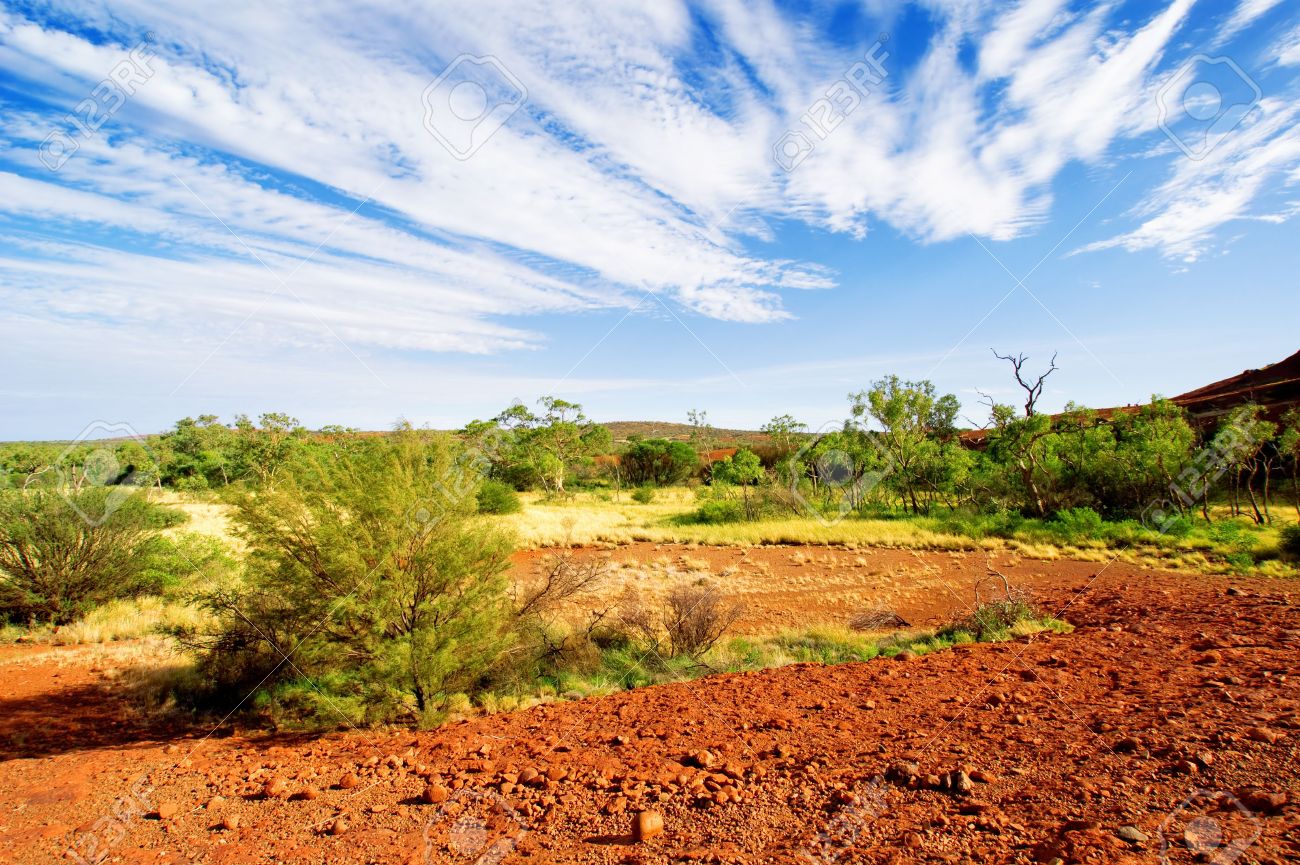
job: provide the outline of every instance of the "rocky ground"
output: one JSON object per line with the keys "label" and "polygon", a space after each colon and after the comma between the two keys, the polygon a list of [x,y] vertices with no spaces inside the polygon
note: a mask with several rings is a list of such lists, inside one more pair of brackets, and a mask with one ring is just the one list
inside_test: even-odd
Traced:
{"label": "rocky ground", "polygon": [[[137,719],[122,705],[76,650],[26,657],[22,648],[0,655],[0,790],[0,860],[246,863],[746,862],[1283,862],[1300,860],[1300,691],[1292,669],[1300,655],[1300,587],[1284,582],[1153,572],[1119,564],[1025,562],[1001,566],[1030,586],[1040,605],[1077,625],[1074,634],[960,648],[916,658],[826,667],[808,665],[673,684],[458,723],[433,731],[346,732],[320,737],[236,733],[230,727],[175,730]],[[964,562],[971,574],[985,569],[981,555]]]}

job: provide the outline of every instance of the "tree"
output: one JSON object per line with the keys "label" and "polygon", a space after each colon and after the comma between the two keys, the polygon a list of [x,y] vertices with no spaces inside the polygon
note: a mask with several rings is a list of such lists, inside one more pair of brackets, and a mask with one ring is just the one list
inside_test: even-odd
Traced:
{"label": "tree", "polygon": [[292,678],[310,682],[313,689],[345,703],[359,703],[386,716],[436,707],[450,693],[467,690],[511,646],[506,572],[511,546],[508,537],[475,515],[474,495],[430,498],[456,470],[454,443],[445,437],[404,427],[391,436],[365,440],[341,457],[322,456],[298,463],[269,489],[233,493],[234,527],[248,549],[244,589],[209,594],[204,601],[221,623],[216,632],[187,634],[186,642],[203,652],[203,673],[220,686],[240,689],[264,681],[270,686]]}
{"label": "tree", "polygon": [[715,464],[712,478],[725,484],[733,484],[741,487],[747,520],[753,520],[755,516],[750,490],[764,479],[765,475],[761,462],[757,455],[746,448],[742,448],[733,455]]}
{"label": "tree", "polygon": [[[0,617],[15,621],[38,621],[58,625],[72,622],[97,606],[111,600],[135,596],[156,588],[150,577],[151,556],[160,531],[183,520],[181,513],[150,504],[140,491],[122,497],[120,490],[93,486],[80,491],[41,489],[0,491]],[[84,520],[85,514],[103,515],[95,520]]]}
{"label": "tree", "polygon": [[583,413],[581,405],[546,395],[538,401],[543,411],[539,416],[519,402],[499,414],[491,422],[475,421],[463,431],[467,436],[482,438],[493,436],[496,444],[489,452],[493,461],[520,486],[540,485],[549,492],[564,495],[566,477],[579,464],[611,449],[612,437],[607,428],[589,421]]}
{"label": "tree", "polygon": [[691,443],[698,451],[706,453],[712,449],[713,443],[713,428],[707,418],[707,411],[695,409],[687,410],[688,423],[691,427],[690,436]]}
{"label": "tree", "polygon": [[246,415],[238,415],[236,419],[233,451],[242,474],[250,475],[263,485],[271,483],[277,473],[293,456],[308,434],[297,419],[283,413],[263,413],[254,424]]}
{"label": "tree", "polygon": [[869,416],[884,428],[878,440],[894,464],[889,476],[913,512],[920,513],[920,492],[923,487],[934,487],[930,477],[937,466],[940,440],[952,436],[960,404],[954,395],[938,396],[933,383],[928,381],[904,381],[894,374],[873,383],[868,390],[849,395],[853,423],[862,428]]}
{"label": "tree", "polygon": [[1300,408],[1292,408],[1285,413],[1281,420],[1278,448],[1279,454],[1290,467],[1294,505],[1299,520],[1300,518]]}
{"label": "tree", "polygon": [[238,473],[238,467],[233,465],[231,458],[233,431],[220,423],[217,416],[208,414],[195,418],[187,417],[177,422],[173,430],[160,436],[159,445],[163,452],[161,481],[168,486],[180,489],[202,489],[227,485]]}
{"label": "tree", "polygon": [[[1251,403],[1238,406],[1229,412],[1219,432],[1234,442],[1218,451],[1225,457],[1233,475],[1233,503],[1234,513],[1240,513],[1240,508],[1238,491],[1241,484],[1241,474],[1246,473],[1245,486],[1252,510],[1252,519],[1260,525],[1268,520],[1267,482],[1268,468],[1265,459],[1265,451],[1277,430],[1277,425],[1265,420],[1262,406]],[[1260,503],[1255,491],[1256,481],[1262,467],[1265,471],[1264,512],[1260,508]]]}
{"label": "tree", "polygon": [[784,482],[793,479],[795,468],[788,463],[796,448],[796,444],[807,431],[807,425],[798,421],[790,414],[785,414],[773,418],[760,429],[772,439],[776,449],[776,464],[778,475]]}
{"label": "tree", "polygon": [[626,474],[627,482],[632,485],[652,484],[664,487],[682,481],[696,470],[700,461],[694,449],[686,443],[661,439],[646,439],[632,444],[621,457],[620,464]]}
{"label": "tree", "polygon": [[1024,405],[1024,417],[1028,418],[1035,414],[1037,403],[1042,394],[1046,380],[1052,372],[1057,371],[1056,361],[1057,353],[1053,354],[1049,367],[1045,372],[1035,378],[1024,373],[1022,369],[1029,358],[1022,353],[1015,356],[998,354],[996,350],[992,350],[995,357],[999,359],[1008,361],[1012,366],[1015,379],[1018,385],[1025,391],[1026,401]]}

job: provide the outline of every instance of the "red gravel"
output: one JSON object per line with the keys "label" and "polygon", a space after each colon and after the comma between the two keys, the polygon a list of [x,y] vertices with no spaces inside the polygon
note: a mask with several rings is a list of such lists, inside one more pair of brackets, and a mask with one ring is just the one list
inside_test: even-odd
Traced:
{"label": "red gravel", "polygon": [[[318,737],[183,738],[167,750],[135,726],[118,742],[40,739],[34,756],[0,761],[0,861],[46,862],[93,836],[112,861],[236,863],[651,862],[1127,862],[1196,862],[1189,841],[1218,862],[1282,862],[1300,859],[1300,691],[1291,671],[1300,655],[1300,612],[1287,582],[1151,572],[1120,564],[1107,568],[1066,562],[1026,562],[1039,603],[1077,625],[1075,634],[961,648],[909,660],[825,667],[809,665],[674,684],[457,723],[428,733],[367,731]],[[148,805],[168,819],[100,820],[138,772],[150,767]],[[0,666],[7,709],[56,700],[61,683],[9,685],[15,667]],[[664,831],[637,843],[630,835],[641,811],[660,815]],[[108,704],[75,703],[85,727],[95,727]],[[20,732],[0,718],[0,742],[11,741]],[[968,569],[983,572],[983,557],[970,557]]]}

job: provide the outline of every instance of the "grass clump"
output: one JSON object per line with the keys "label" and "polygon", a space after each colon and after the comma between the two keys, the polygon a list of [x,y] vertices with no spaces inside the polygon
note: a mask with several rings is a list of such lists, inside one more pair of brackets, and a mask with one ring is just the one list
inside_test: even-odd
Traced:
{"label": "grass clump", "polygon": [[647,485],[635,487],[630,495],[633,501],[642,504],[651,504],[655,499],[655,491],[654,487]]}

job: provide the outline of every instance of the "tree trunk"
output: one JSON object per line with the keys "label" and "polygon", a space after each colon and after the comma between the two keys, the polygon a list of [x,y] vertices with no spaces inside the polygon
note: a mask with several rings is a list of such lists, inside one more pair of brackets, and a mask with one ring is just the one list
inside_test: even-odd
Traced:
{"label": "tree trunk", "polygon": [[1258,524],[1262,524],[1264,520],[1258,504],[1254,489],[1254,482],[1257,471],[1257,464],[1252,463],[1251,470],[1247,477],[1246,488],[1249,500],[1252,508],[1254,521]]}
{"label": "tree trunk", "polygon": [[1270,498],[1270,481],[1272,470],[1270,462],[1266,461],[1264,465],[1264,471],[1262,492],[1264,516],[1266,522],[1270,524],[1272,523],[1269,498]]}

